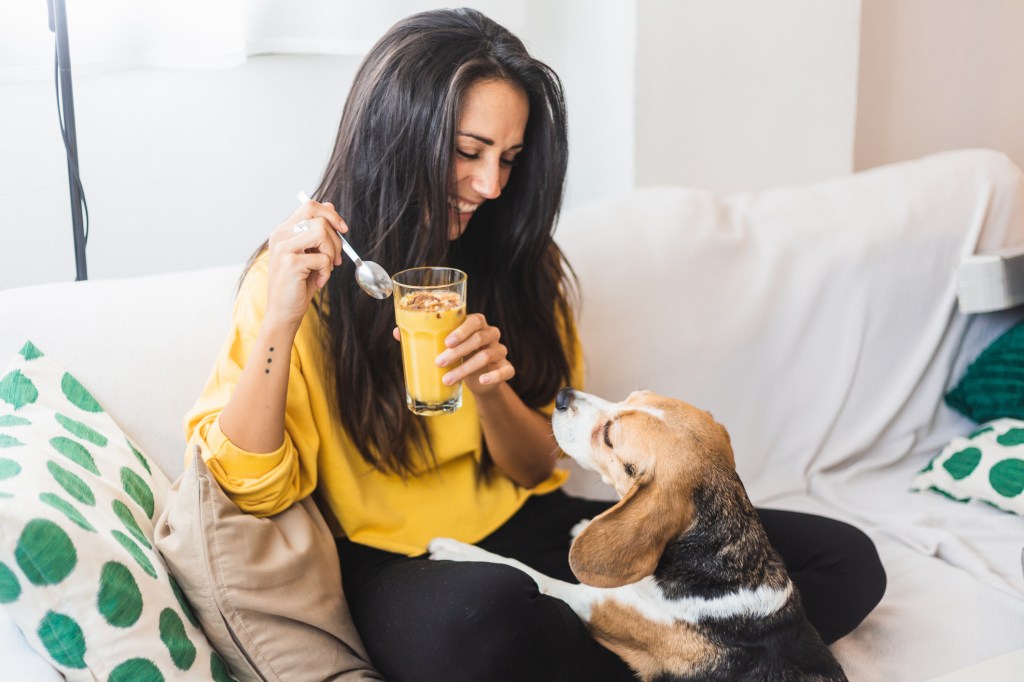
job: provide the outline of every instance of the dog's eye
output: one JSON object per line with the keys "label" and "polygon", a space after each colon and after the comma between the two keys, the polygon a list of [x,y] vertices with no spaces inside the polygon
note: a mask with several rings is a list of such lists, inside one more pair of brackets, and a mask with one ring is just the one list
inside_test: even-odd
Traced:
{"label": "dog's eye", "polygon": [[603,429],[603,439],[606,445],[610,448],[614,447],[610,439],[609,432],[610,432],[611,420],[605,422]]}
{"label": "dog's eye", "polygon": [[636,474],[636,468],[634,464],[627,462],[623,464],[624,471],[629,478],[635,478]]}

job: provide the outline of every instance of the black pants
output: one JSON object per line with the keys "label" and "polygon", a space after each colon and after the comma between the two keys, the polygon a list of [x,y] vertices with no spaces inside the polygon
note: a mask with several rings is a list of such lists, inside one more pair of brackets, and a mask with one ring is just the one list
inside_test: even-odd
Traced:
{"label": "black pants", "polygon": [[[563,601],[541,594],[533,580],[520,571],[504,565],[468,562],[435,562],[423,557],[409,558],[341,540],[338,544],[345,592],[355,622],[375,665],[388,682],[523,682],[622,681],[634,679],[625,663],[591,638],[582,622]],[[799,591],[808,617],[828,644],[854,629],[880,600],[885,588],[885,575],[872,542],[860,530],[839,521],[797,512],[758,510],[772,544],[782,556]],[[568,565],[569,529],[579,521],[597,516],[613,503],[574,498],[559,491],[531,498],[503,527],[477,544],[491,552],[518,560],[554,578],[577,583]]]}

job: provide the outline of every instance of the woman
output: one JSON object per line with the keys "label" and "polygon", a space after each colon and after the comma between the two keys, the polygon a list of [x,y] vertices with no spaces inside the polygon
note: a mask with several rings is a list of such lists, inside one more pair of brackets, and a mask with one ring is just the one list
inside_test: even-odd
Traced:
{"label": "woman", "polygon": [[[565,603],[542,595],[522,572],[494,564],[430,562],[423,553],[433,536],[451,536],[520,560],[554,577],[574,581],[567,560],[570,527],[605,510],[610,503],[573,499],[558,490],[565,475],[554,467],[557,448],[548,422],[557,388],[581,383],[582,361],[572,317],[573,278],[552,237],[567,164],[566,116],[560,80],[509,32],[474,10],[424,12],[397,23],[373,48],[357,74],[344,110],[331,160],[313,201],[304,204],[279,226],[256,254],[240,286],[231,332],[209,383],[186,422],[193,441],[203,441],[213,476],[242,509],[261,516],[277,513],[315,490],[344,533],[337,539],[345,590],[354,619],[376,666],[388,680],[632,680],[624,663],[593,641]],[[422,265],[448,265],[468,272],[468,315],[436,362],[450,368],[445,382],[464,384],[464,406],[449,416],[419,417],[408,411],[391,304],[369,298],[356,287],[334,230],[346,231],[358,253],[394,271]],[[806,611],[827,642],[854,628],[879,600],[885,580],[871,541],[850,526],[800,513],[762,512],[767,529],[802,591]]]}

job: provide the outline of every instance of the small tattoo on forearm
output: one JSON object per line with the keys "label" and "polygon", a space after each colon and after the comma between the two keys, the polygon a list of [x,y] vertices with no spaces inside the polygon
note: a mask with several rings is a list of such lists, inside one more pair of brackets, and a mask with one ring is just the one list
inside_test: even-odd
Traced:
{"label": "small tattoo on forearm", "polygon": [[[272,358],[268,357],[267,359],[267,363],[268,365],[272,362]],[[268,374],[270,373],[270,369],[269,367],[265,369],[265,373]],[[269,347],[269,352],[273,353],[274,351],[274,347]]]}

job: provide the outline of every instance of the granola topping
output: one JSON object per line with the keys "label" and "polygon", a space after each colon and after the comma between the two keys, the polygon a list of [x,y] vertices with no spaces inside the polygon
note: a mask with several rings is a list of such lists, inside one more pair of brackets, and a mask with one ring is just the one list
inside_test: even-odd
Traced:
{"label": "granola topping", "polygon": [[435,292],[425,291],[417,291],[403,296],[399,301],[399,307],[418,312],[437,313],[461,307],[462,303],[457,293],[449,291],[439,291]]}

